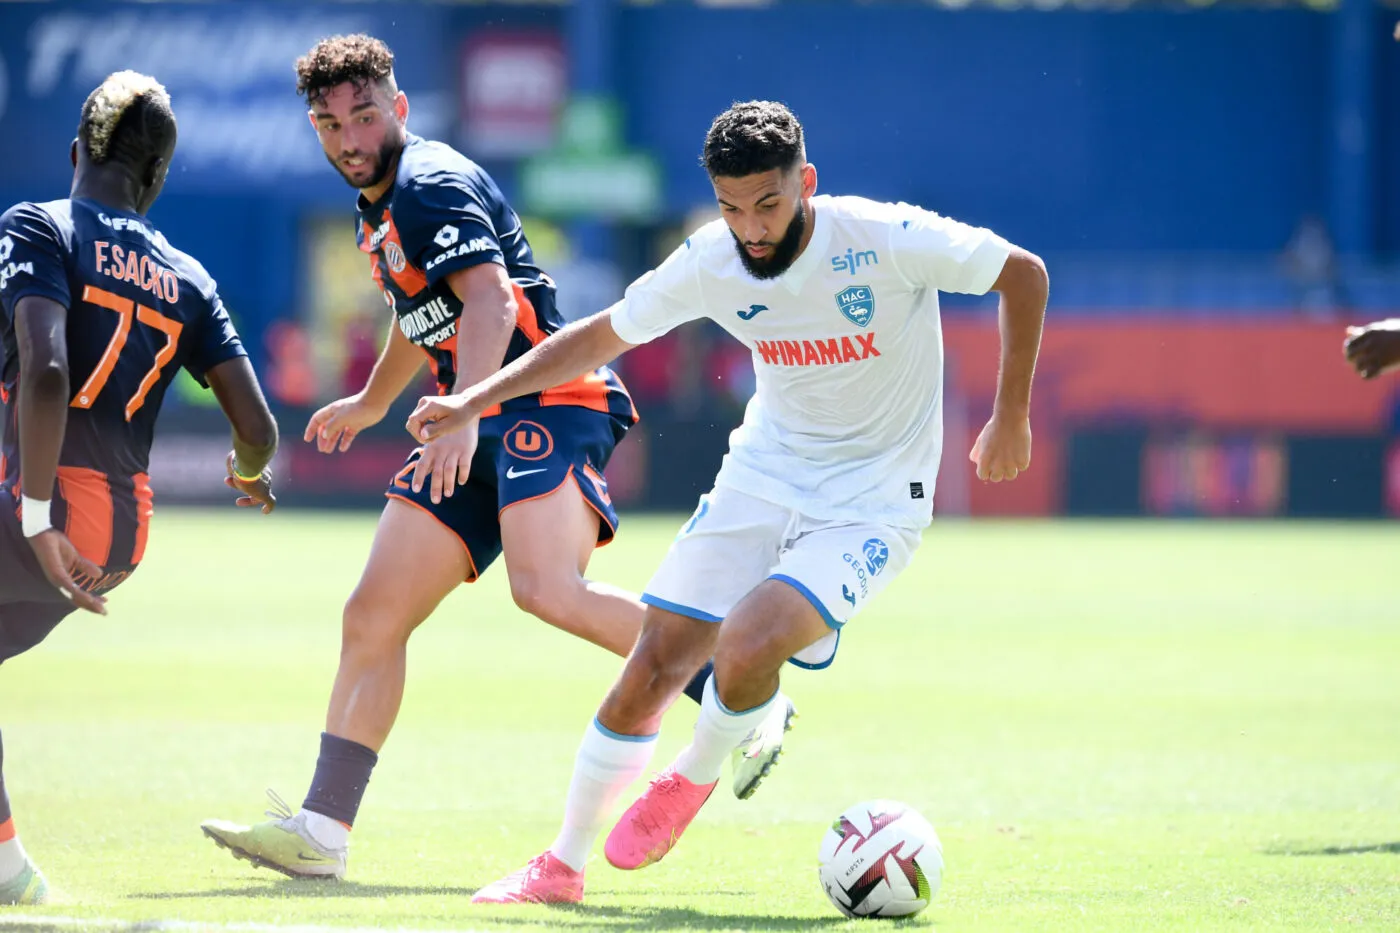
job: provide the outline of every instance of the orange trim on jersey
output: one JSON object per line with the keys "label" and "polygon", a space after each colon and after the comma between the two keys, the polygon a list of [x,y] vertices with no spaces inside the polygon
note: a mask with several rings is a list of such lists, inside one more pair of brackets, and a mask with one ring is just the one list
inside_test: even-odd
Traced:
{"label": "orange trim on jersey", "polygon": [[8,842],[14,839],[17,835],[12,816],[0,824],[0,844]]}
{"label": "orange trim on jersey", "polygon": [[521,285],[512,281],[512,289],[517,305],[516,328],[522,332],[533,346],[538,344],[548,336],[541,330],[537,312]]}
{"label": "orange trim on jersey", "polygon": [[380,289],[381,293],[385,291],[384,287],[382,270],[380,261],[377,254],[371,253],[369,257],[371,265],[371,272],[372,278],[376,286]]}
{"label": "orange trim on jersey", "polygon": [[610,412],[609,399],[610,388],[607,384],[605,377],[595,370],[575,379],[545,391],[540,396],[540,406],[574,406],[586,408],[606,414]]}
{"label": "orange trim on jersey", "polygon": [[153,494],[147,474],[141,473],[133,477],[135,485],[134,494],[136,506],[137,527],[131,562],[133,566],[141,562],[147,545],[150,519],[153,515]]}
{"label": "orange trim on jersey", "polygon": [[602,501],[606,504],[611,505],[611,500],[609,495],[606,490],[606,481],[589,463],[585,463],[580,470],[588,480],[592,483],[595,492]]}
{"label": "orange trim on jersey", "polygon": [[[380,246],[390,275],[395,283],[409,297],[413,297],[426,288],[428,283],[425,272],[412,264],[404,251],[402,242],[391,215],[386,211],[385,220],[388,225],[388,232]],[[400,268],[396,270],[394,259],[399,259]]]}
{"label": "orange trim on jersey", "polygon": [[468,574],[464,580],[465,583],[474,583],[479,577],[470,550],[460,536],[438,516],[421,504],[401,495],[391,492],[386,492],[385,496],[389,499],[400,501],[421,511],[452,533],[462,546],[469,565]]}
{"label": "orange trim on jersey", "polygon": [[[591,373],[547,390],[540,394],[540,405],[569,405],[583,407],[606,413],[610,411],[608,403],[608,388],[603,378],[595,373]],[[512,288],[517,304],[516,328],[528,339],[532,346],[537,345],[549,336],[540,329],[538,313],[520,284],[512,282]]]}
{"label": "orange trim on jersey", "polygon": [[66,535],[81,554],[104,569],[110,556],[114,515],[111,491],[106,474],[89,468],[59,466],[57,470],[57,482],[59,493],[67,504]]}
{"label": "orange trim on jersey", "polygon": [[[438,373],[437,356],[426,348],[419,347],[427,356],[434,379],[438,386],[438,396],[445,396],[453,393],[453,387],[443,387]],[[484,410],[478,417],[483,418],[491,417],[503,413],[501,404],[495,404]],[[453,368],[454,373],[458,372],[457,367],[458,360],[457,345],[455,339],[447,349],[452,358]],[[460,336],[462,323],[459,318],[458,327],[458,333]]]}
{"label": "orange trim on jersey", "polygon": [[[395,476],[391,484],[396,488],[407,490],[411,490],[411,482],[409,479],[410,475],[415,471],[418,460],[409,460],[400,470]],[[411,458],[415,455],[421,454],[424,448],[421,446],[416,448],[410,453],[409,458]]]}
{"label": "orange trim on jersey", "polygon": [[10,400],[10,396],[9,392],[3,384],[0,384],[0,404],[4,404],[8,405]]}
{"label": "orange trim on jersey", "polygon": [[[585,503],[598,515],[601,525],[606,525],[610,532],[609,536],[605,539],[600,535],[595,545],[595,549],[605,546],[615,539],[617,532],[617,527],[609,520],[608,516],[589,499],[580,486],[579,492]],[[578,486],[578,478],[573,475],[574,483]],[[610,497],[603,496],[604,500],[610,502]],[[590,468],[586,465],[583,469],[587,470]]]}

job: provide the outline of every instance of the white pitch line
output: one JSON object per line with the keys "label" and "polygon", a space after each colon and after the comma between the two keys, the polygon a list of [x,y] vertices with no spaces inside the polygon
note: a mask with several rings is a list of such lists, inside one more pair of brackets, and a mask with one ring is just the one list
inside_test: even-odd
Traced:
{"label": "white pitch line", "polygon": [[227,931],[231,933],[484,933],[473,929],[421,929],[402,927],[350,927],[319,925],[284,925],[250,922],[215,922],[164,920],[146,920],[134,921],[96,918],[84,918],[0,913],[0,931],[15,930],[60,930],[111,931],[115,933],[199,933],[203,931]]}

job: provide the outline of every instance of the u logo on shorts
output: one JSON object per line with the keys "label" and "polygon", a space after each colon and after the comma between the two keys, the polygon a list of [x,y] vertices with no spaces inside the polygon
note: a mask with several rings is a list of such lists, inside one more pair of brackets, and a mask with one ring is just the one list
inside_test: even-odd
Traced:
{"label": "u logo on shorts", "polygon": [[550,432],[540,424],[527,420],[520,420],[505,433],[503,443],[507,452],[517,458],[529,461],[541,460],[549,456],[553,449],[553,441]]}

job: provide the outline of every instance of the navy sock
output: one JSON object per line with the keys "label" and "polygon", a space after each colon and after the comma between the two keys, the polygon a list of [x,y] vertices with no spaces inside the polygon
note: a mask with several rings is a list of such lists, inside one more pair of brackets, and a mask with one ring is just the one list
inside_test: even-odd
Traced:
{"label": "navy sock", "polygon": [[12,815],[8,798],[5,789],[3,771],[3,740],[0,736],[0,826],[11,819]]}
{"label": "navy sock", "polygon": [[714,669],[713,660],[709,660],[705,664],[684,689],[684,694],[698,704],[702,703],[705,685],[711,676]]}
{"label": "navy sock", "polygon": [[312,783],[303,804],[304,809],[327,816],[352,826],[378,756],[374,751],[358,743],[322,732],[320,751]]}

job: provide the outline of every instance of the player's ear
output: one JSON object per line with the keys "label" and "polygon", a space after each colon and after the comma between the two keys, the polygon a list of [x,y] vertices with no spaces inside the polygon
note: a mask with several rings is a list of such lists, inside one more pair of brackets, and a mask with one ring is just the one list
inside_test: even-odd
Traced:
{"label": "player's ear", "polygon": [[307,113],[308,119],[314,131],[317,129],[316,114],[313,110],[308,109]]}
{"label": "player's ear", "polygon": [[70,148],[70,160],[74,169],[76,169],[78,164],[79,142],[78,138],[75,137],[72,142]]}
{"label": "player's ear", "polygon": [[817,174],[815,166],[810,163],[806,163],[801,170],[802,184],[802,195],[803,199],[812,197],[815,193],[817,188]]}
{"label": "player's ear", "polygon": [[155,186],[163,176],[166,163],[164,156],[155,156],[146,163],[140,180],[144,188],[149,189]]}
{"label": "player's ear", "polygon": [[406,123],[409,113],[409,103],[406,94],[402,91],[398,91],[394,99],[394,112],[398,123],[402,125]]}

